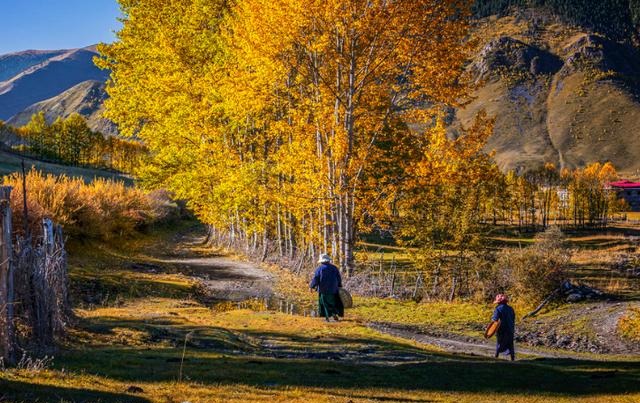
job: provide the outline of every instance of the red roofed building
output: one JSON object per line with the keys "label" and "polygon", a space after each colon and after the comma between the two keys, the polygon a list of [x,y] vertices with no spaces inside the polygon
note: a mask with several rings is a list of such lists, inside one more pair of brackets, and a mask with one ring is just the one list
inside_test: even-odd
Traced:
{"label": "red roofed building", "polygon": [[626,180],[622,180],[624,181],[619,181],[610,183],[609,185],[612,189],[616,191],[619,197],[625,200],[629,205],[632,211],[640,211],[640,182],[633,182]]}

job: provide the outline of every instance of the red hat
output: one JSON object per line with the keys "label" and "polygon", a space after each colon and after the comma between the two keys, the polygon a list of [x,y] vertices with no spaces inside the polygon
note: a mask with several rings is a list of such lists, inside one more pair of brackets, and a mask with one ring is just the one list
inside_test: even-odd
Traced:
{"label": "red hat", "polygon": [[504,294],[497,294],[494,301],[494,304],[499,304],[508,303],[508,297]]}

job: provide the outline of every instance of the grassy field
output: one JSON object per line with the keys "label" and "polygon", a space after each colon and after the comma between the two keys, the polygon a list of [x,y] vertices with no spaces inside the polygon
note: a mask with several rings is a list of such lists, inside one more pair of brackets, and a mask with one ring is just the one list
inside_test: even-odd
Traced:
{"label": "grassy field", "polygon": [[[568,269],[569,279],[576,283],[584,283],[625,299],[640,300],[640,281],[627,276],[623,273],[612,269],[617,259],[626,254],[636,253],[640,245],[635,239],[640,239],[640,225],[626,222],[619,222],[604,230],[567,230],[565,243],[571,252],[571,264]],[[363,267],[372,269],[374,274],[379,272],[388,273],[395,267],[400,276],[417,272],[412,260],[412,249],[395,246],[388,240],[381,240],[374,237],[368,237],[365,242],[359,242],[356,254],[359,262]],[[505,229],[501,235],[495,235],[489,238],[490,247],[496,250],[500,248],[523,248],[533,245],[535,233],[519,233]],[[407,276],[415,284],[415,277]]]}
{"label": "grassy field", "polygon": [[[313,318],[256,309],[216,309],[199,301],[194,281],[170,267],[154,272],[153,265],[159,263],[148,252],[171,238],[171,231],[166,230],[154,236],[132,240],[118,247],[75,244],[70,249],[71,277],[77,308],[77,321],[51,365],[44,369],[32,366],[0,372],[0,401],[5,402],[261,402],[526,402],[632,402],[640,400],[640,362],[632,360],[601,362],[582,360],[538,359],[524,358],[514,364],[489,358],[447,353],[432,347],[382,334],[363,325],[368,320],[401,320],[405,322],[443,324],[464,331],[470,323],[483,324],[487,307],[464,304],[422,304],[374,299],[357,299],[358,306],[340,323],[329,323]],[[298,287],[300,298],[313,301],[313,294],[304,291],[304,281],[283,275],[276,286],[282,291]]]}
{"label": "grassy field", "polygon": [[376,333],[352,321],[328,324],[314,319],[276,313],[242,310],[216,313],[192,301],[154,298],[128,302],[119,308],[102,308],[78,312],[81,321],[65,351],[57,355],[54,367],[44,371],[12,370],[0,374],[1,393],[5,401],[202,402],[239,402],[262,401],[303,402],[361,402],[384,401],[409,402],[454,401],[466,402],[495,401],[529,402],[548,401],[632,402],[640,397],[640,362],[596,362],[565,360],[524,360],[514,364],[475,357],[453,355]]}
{"label": "grassy field", "polygon": [[21,163],[24,158],[26,170],[30,170],[32,167],[43,172],[59,175],[63,174],[72,177],[81,177],[87,180],[91,180],[97,177],[118,180],[127,183],[132,183],[132,179],[117,173],[96,169],[77,167],[73,167],[46,162],[20,156],[20,155],[0,150],[0,176],[2,176],[21,171]]}

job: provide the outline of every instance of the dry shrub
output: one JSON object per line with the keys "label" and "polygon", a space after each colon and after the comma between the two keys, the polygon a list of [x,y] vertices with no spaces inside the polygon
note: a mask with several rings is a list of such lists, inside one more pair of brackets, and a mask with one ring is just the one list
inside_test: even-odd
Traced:
{"label": "dry shrub", "polygon": [[570,260],[570,253],[564,245],[562,232],[556,227],[552,227],[546,231],[536,236],[534,245],[521,249],[505,249],[499,253],[493,269],[494,288],[489,293],[506,292],[515,299],[527,304],[537,304],[559,287],[566,278],[565,270]]}
{"label": "dry shrub", "polygon": [[[75,238],[89,238],[106,239],[129,234],[133,231],[162,217],[163,211],[157,209],[158,203],[140,189],[125,186],[124,183],[103,179],[97,179],[87,184],[83,179],[45,174],[32,169],[27,175],[27,197],[28,225],[33,234],[39,235],[42,218],[49,218],[62,225],[66,233]],[[23,231],[24,225],[22,175],[14,174],[4,178],[4,185],[13,187],[11,204],[14,214],[14,223],[16,230]]]}

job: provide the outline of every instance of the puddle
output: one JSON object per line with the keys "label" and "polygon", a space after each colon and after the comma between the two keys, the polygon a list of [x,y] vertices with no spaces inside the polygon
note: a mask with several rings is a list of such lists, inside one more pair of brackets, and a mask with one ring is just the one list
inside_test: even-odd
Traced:
{"label": "puddle", "polygon": [[254,298],[241,301],[224,301],[213,304],[211,308],[216,312],[226,312],[235,310],[248,309],[258,312],[271,311],[293,315],[308,317],[317,317],[317,310],[308,304],[303,304],[285,299],[272,296],[264,298]]}

